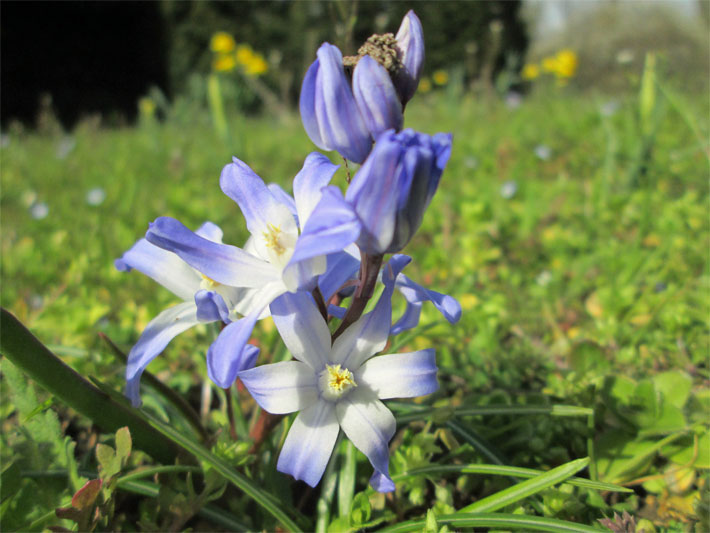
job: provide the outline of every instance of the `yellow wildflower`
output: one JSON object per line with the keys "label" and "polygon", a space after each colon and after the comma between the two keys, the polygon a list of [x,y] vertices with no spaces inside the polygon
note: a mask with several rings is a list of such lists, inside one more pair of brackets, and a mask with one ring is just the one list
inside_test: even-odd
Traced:
{"label": "yellow wildflower", "polygon": [[238,45],[236,51],[236,61],[243,69],[246,74],[252,76],[257,76],[266,73],[268,70],[268,64],[262,55],[257,52],[254,52],[249,45]]}
{"label": "yellow wildflower", "polygon": [[555,73],[557,70],[557,58],[553,56],[549,56],[542,59],[542,70],[549,73]]}
{"label": "yellow wildflower", "polygon": [[449,79],[448,73],[443,70],[438,70],[434,72],[432,77],[435,84],[442,86],[447,84]]}
{"label": "yellow wildflower", "polygon": [[540,67],[536,64],[529,63],[525,65],[523,69],[521,74],[523,79],[528,80],[533,80],[539,77],[540,73]]}
{"label": "yellow wildflower", "polygon": [[236,44],[234,39],[229,33],[225,32],[218,32],[213,35],[211,39],[210,46],[211,50],[216,53],[225,54],[232,52],[235,48]]}
{"label": "yellow wildflower", "polygon": [[574,51],[568,49],[564,49],[557,53],[556,62],[557,66],[556,73],[557,76],[563,78],[568,78],[573,77],[576,71],[578,63],[578,57]]}
{"label": "yellow wildflower", "polygon": [[233,70],[236,66],[236,62],[235,58],[233,54],[218,54],[213,61],[213,70],[220,72],[229,72]]}
{"label": "yellow wildflower", "polygon": [[429,92],[432,88],[432,84],[430,79],[425,77],[421,79],[419,84],[418,89],[420,92],[425,93]]}

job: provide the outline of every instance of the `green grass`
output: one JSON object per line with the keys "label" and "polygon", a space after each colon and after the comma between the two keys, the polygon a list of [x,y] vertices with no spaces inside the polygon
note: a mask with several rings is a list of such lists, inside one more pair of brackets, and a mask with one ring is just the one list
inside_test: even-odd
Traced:
{"label": "green grass", "polygon": [[[441,92],[418,96],[407,108],[406,125],[429,133],[453,131],[453,154],[422,227],[405,251],[415,259],[405,273],[416,281],[459,298],[465,312],[454,327],[425,305],[420,329],[393,340],[402,350],[436,347],[442,388],[428,403],[440,409],[416,416],[415,404],[398,404],[394,411],[407,419],[393,442],[393,475],[431,465],[491,463],[545,470],[591,455],[588,474],[594,481],[630,484],[635,494],[611,494],[563,484],[501,510],[589,524],[616,511],[640,512],[659,526],[681,529],[703,517],[695,498],[708,488],[709,337],[708,98],[658,92],[651,137],[642,139],[636,96],[617,97],[619,108],[611,117],[599,112],[608,98],[547,88],[510,110],[500,101],[469,97],[461,100]],[[72,134],[76,146],[63,160],[56,157],[60,136],[9,130],[9,145],[2,148],[2,303],[77,371],[120,389],[123,367],[96,335],[101,331],[127,351],[151,318],[175,299],[140,273],[117,273],[112,264],[161,215],[175,216],[193,228],[208,219],[222,226],[226,242],[241,245],[248,235],[238,207],[218,189],[219,172],[236,154],[266,180],[288,186],[312,147],[296,115],[281,119],[232,117],[231,127],[241,147],[238,153],[218,138],[204,113],[180,112],[163,124],[147,121],[135,128],[105,130],[85,121]],[[338,516],[333,493],[308,496],[301,512],[315,517],[315,501],[342,526],[424,519],[427,508],[444,517],[513,484],[514,478],[442,471],[437,475],[405,476],[392,503],[371,495],[367,512],[356,508],[371,468],[357,451],[353,513]],[[180,336],[148,369],[199,407],[200,387],[205,378],[204,355],[215,331],[201,327]],[[41,439],[12,404],[21,392],[3,389],[3,460],[33,471],[41,461],[30,452]],[[277,497],[291,502],[290,480],[273,471],[282,430],[277,428],[265,454],[250,458],[221,437],[215,449]],[[77,490],[54,480],[44,499],[31,504],[11,500],[3,522],[17,529],[46,514]],[[56,402],[63,434],[76,440],[80,467],[94,468],[90,427]],[[247,500],[227,491],[221,507],[256,529],[270,525],[260,514],[242,517]],[[530,410],[562,403],[593,409],[593,419]],[[266,322],[254,331],[268,357],[279,357],[275,333]],[[164,517],[167,507],[126,506],[126,528],[147,515]],[[167,422],[176,416],[148,391],[147,408]],[[212,433],[225,421],[223,397],[207,421]],[[95,186],[105,189],[106,199],[99,207],[86,204],[86,193]],[[33,220],[29,208],[33,202],[46,202],[50,211],[45,219]],[[160,478],[174,492],[186,491],[184,479]],[[516,182],[516,194],[506,199],[500,190],[509,181]],[[243,426],[249,423],[252,404],[243,396]],[[538,145],[549,147],[550,157],[544,161],[534,154]],[[467,414],[466,408],[492,406],[486,414]],[[196,518],[190,525],[209,529],[209,519]],[[334,180],[345,189],[344,171]],[[56,453],[55,468],[67,467]]]}

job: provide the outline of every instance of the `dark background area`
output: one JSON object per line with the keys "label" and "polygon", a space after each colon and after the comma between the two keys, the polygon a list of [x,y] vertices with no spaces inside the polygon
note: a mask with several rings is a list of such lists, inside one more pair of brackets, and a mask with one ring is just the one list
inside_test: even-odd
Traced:
{"label": "dark background area", "polygon": [[158,2],[19,2],[1,1],[0,5],[1,39],[0,77],[1,83],[0,110],[3,126],[12,118],[34,124],[42,94],[51,94],[53,109],[63,124],[70,125],[83,115],[96,112],[104,114],[118,112],[130,120],[136,113],[136,101],[153,84],[167,89],[166,51],[163,19]]}
{"label": "dark background area", "polygon": [[325,40],[341,47],[345,53],[353,53],[371,33],[396,32],[404,13],[413,8],[423,23],[427,50],[425,72],[462,66],[467,82],[482,76],[493,77],[499,69],[522,66],[528,42],[527,31],[520,17],[520,0],[482,2],[458,1],[395,2],[390,0],[359,1],[354,9],[350,2],[302,1],[271,2],[253,0],[236,2],[180,1],[146,2],[0,2],[1,35],[1,120],[4,128],[12,119],[35,125],[43,95],[51,95],[51,108],[65,128],[71,128],[81,117],[98,112],[109,125],[132,120],[136,114],[136,101],[156,86],[170,99],[187,91],[191,77],[209,73],[212,59],[208,41],[215,31],[228,31],[240,43],[246,43],[265,56],[271,68],[263,80],[284,103],[296,103],[303,73],[315,57],[317,46]]}

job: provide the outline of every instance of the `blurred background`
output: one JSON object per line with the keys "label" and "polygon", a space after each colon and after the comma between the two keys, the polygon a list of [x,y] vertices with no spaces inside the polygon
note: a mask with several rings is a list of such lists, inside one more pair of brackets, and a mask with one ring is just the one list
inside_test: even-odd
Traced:
{"label": "blurred background", "polygon": [[[15,119],[28,126],[37,126],[40,114],[51,108],[64,128],[71,128],[80,118],[98,114],[109,124],[122,124],[136,119],[138,98],[151,95],[159,102],[185,98],[208,104],[202,79],[214,70],[238,70],[243,82],[231,87],[230,102],[248,113],[264,108],[294,108],[303,75],[321,41],[330,40],[350,54],[373,32],[395,31],[409,4],[382,0],[353,2],[261,2],[2,2],[1,118],[4,129]],[[567,78],[576,89],[604,91],[628,90],[641,72],[646,52],[659,52],[666,72],[685,87],[702,90],[708,82],[708,2],[701,0],[643,1],[596,0],[587,2],[518,0],[481,2],[457,1],[418,2],[414,5],[422,21],[427,41],[427,57],[422,91],[453,84],[461,91],[493,90],[502,96],[511,90],[526,92],[541,74]],[[218,31],[231,35],[235,42],[219,63],[209,42]],[[238,44],[242,55],[252,51],[264,64],[254,72],[226,57],[234,53]],[[563,50],[574,54],[566,76],[550,62],[545,70],[542,61]]]}

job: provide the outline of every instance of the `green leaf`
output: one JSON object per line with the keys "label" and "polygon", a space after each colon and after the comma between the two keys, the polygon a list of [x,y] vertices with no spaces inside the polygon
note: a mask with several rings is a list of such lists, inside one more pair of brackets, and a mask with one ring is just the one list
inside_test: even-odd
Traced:
{"label": "green leaf", "polygon": [[680,410],[684,407],[692,389],[692,378],[684,372],[675,370],[661,373],[656,375],[652,378],[656,391],[662,392],[664,400]]}
{"label": "green leaf", "polygon": [[367,494],[363,492],[360,492],[354,497],[350,513],[350,524],[355,527],[359,526],[369,520],[371,515],[371,508]]}
{"label": "green leaf", "polygon": [[[455,528],[490,528],[498,530],[503,529],[511,529],[525,531],[540,531],[554,533],[599,533],[599,529],[582,524],[543,517],[501,513],[473,513],[457,512],[459,513],[437,516],[437,524],[451,526]],[[378,533],[405,533],[422,530],[426,525],[426,519],[401,523],[388,528],[383,529]]]}
{"label": "green leaf", "polygon": [[424,529],[425,533],[438,533],[438,527],[436,514],[433,509],[429,509],[426,514],[425,527]]}
{"label": "green leaf", "polygon": [[121,469],[121,461],[117,456],[113,448],[107,445],[99,443],[96,447],[96,455],[99,465],[99,469],[101,477],[106,482],[115,475],[119,473]]}
{"label": "green leaf", "polygon": [[128,458],[131,452],[132,446],[132,442],[130,432],[128,427],[123,427],[118,430],[115,437],[116,451],[116,455],[122,466],[125,465]]}
{"label": "green leaf", "polygon": [[570,462],[555,468],[545,473],[523,482],[517,484],[467,506],[460,511],[464,512],[480,512],[493,511],[501,508],[533,495],[549,487],[564,481],[589,464],[589,458],[582,458]]}
{"label": "green leaf", "polygon": [[[412,469],[398,475],[393,476],[393,481],[398,481],[413,477],[432,474],[460,473],[473,474],[486,474],[512,477],[533,478],[546,472],[532,469],[488,464],[471,464],[469,465],[434,465]],[[634,492],[631,489],[608,483],[599,482],[577,477],[572,477],[563,482],[566,484],[602,491],[619,492]]]}

